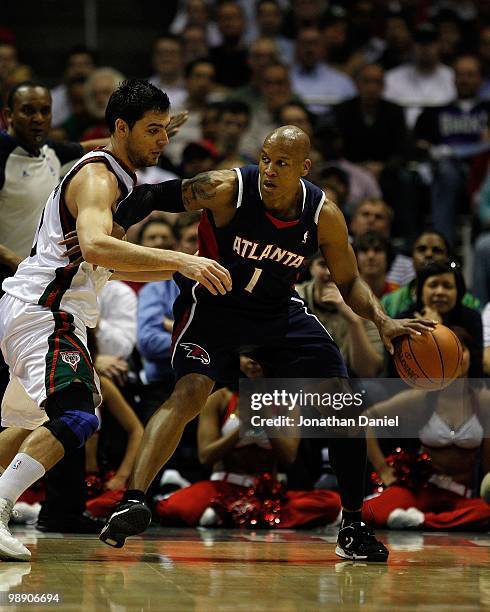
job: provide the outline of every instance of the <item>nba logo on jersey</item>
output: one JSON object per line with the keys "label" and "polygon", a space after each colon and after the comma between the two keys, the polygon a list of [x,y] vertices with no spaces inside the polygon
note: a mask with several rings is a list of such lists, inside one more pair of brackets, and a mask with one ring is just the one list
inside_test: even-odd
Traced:
{"label": "nba logo on jersey", "polygon": [[72,369],[76,372],[78,364],[80,360],[80,353],[76,351],[66,351],[60,353],[63,362],[67,363]]}
{"label": "nba logo on jersey", "polygon": [[18,469],[18,468],[22,462],[22,460],[18,459],[20,460],[18,460],[12,465],[12,469],[14,470]]}
{"label": "nba logo on jersey", "polygon": [[303,238],[302,243],[306,244],[308,237],[309,232],[307,230],[304,234]]}
{"label": "nba logo on jersey", "polygon": [[200,361],[207,366],[210,362],[210,357],[206,350],[196,344],[192,343],[183,343],[179,344],[187,351],[187,358],[195,359]]}

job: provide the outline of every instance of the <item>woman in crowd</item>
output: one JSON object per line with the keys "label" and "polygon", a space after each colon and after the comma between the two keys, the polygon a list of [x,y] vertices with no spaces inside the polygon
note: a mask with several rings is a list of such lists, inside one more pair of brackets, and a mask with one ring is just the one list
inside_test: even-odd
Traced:
{"label": "woman in crowd", "polygon": [[490,424],[490,392],[471,376],[481,366],[475,362],[482,357],[478,345],[466,330],[460,327],[453,327],[463,346],[463,356],[459,379],[442,391],[434,392],[415,390],[404,391],[384,402],[372,406],[368,411],[369,416],[378,417],[407,416],[420,441],[420,453],[426,455],[424,474],[417,474],[421,464],[416,460],[412,461],[409,472],[398,470],[387,461],[380,448],[374,428],[369,430],[367,440],[369,458],[386,488],[381,494],[365,502],[363,514],[364,521],[377,527],[440,529],[481,530],[490,528],[490,504],[478,497],[472,498],[481,461],[484,474],[490,472],[490,441],[488,437]]}
{"label": "woman in crowd", "polygon": [[399,318],[418,316],[438,321],[447,326],[458,326],[464,328],[473,340],[475,347],[475,354],[472,364],[472,377],[482,377],[483,339],[483,332],[481,316],[479,312],[474,309],[464,305],[462,301],[466,291],[465,282],[459,265],[452,261],[433,261],[422,268],[417,272],[416,287],[416,302],[410,309],[400,314]]}

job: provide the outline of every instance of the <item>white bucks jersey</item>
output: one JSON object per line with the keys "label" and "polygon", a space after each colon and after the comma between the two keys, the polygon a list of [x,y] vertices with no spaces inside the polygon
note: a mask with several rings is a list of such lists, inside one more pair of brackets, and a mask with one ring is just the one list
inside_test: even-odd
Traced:
{"label": "white bucks jersey", "polygon": [[76,222],[63,200],[68,182],[80,168],[89,163],[104,163],[117,177],[122,196],[120,202],[132,192],[137,177],[107,150],[96,150],[85,155],[63,179],[52,192],[43,210],[30,255],[19,266],[15,275],[5,280],[2,286],[5,292],[25,302],[38,304],[55,311],[65,311],[77,316],[88,327],[95,327],[99,316],[98,294],[112,273],[104,268],[94,266],[85,262],[75,266],[66,255],[67,247],[58,244],[68,233],[76,228]]}

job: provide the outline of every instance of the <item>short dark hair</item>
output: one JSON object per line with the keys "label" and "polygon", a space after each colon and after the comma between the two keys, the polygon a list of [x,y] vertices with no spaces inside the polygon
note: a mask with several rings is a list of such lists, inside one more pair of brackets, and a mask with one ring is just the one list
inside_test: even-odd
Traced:
{"label": "short dark hair", "polygon": [[235,114],[241,114],[246,115],[248,121],[251,113],[249,105],[244,102],[237,100],[230,99],[222,102],[220,106],[221,116],[225,113]]}
{"label": "short dark hair", "polygon": [[175,239],[177,238],[174,226],[168,219],[161,217],[155,217],[147,220],[140,228],[137,237],[137,244],[141,244],[143,237],[145,232],[148,227],[154,224],[162,224],[167,226],[171,230],[172,234]]}
{"label": "short dark hair", "polygon": [[16,94],[18,90],[25,87],[32,88],[40,87],[46,90],[50,93],[49,88],[45,85],[43,83],[32,80],[24,80],[12,86],[7,95],[6,103],[6,107],[10,110],[12,110],[14,105],[14,99]]}
{"label": "short dark hair", "polygon": [[97,65],[99,60],[99,55],[95,50],[90,48],[83,44],[78,44],[71,47],[66,55],[67,59],[68,58],[74,55],[83,54],[89,55],[93,61],[94,65]]}
{"label": "short dark hair", "polygon": [[209,64],[213,66],[214,68],[214,65],[212,61],[209,57],[200,57],[189,62],[185,65],[184,74],[185,78],[189,78],[191,76],[192,72],[197,65],[204,64]]}
{"label": "short dark hair", "polygon": [[155,38],[153,42],[152,51],[154,52],[158,43],[162,40],[170,40],[176,43],[181,49],[183,45],[183,44],[180,36],[177,35],[170,32],[163,32],[163,33],[159,35]]}
{"label": "short dark hair", "polygon": [[125,121],[132,130],[135,123],[143,117],[147,111],[166,112],[170,109],[170,102],[167,94],[147,81],[140,79],[131,79],[123,82],[112,94],[107,105],[105,113],[105,119],[111,134],[114,133],[116,120],[119,118]]}
{"label": "short dark hair", "polygon": [[193,211],[191,212],[183,213],[178,216],[175,222],[174,227],[174,233],[177,239],[177,240],[181,240],[182,232],[189,227],[199,222],[202,214],[198,211]]}
{"label": "short dark hair", "polygon": [[437,230],[433,228],[428,226],[421,232],[417,235],[412,244],[410,250],[412,254],[416,244],[420,239],[424,235],[432,234],[438,236],[444,244],[447,253],[450,258],[452,251],[451,246],[448,240],[444,234]]}
{"label": "short dark hair", "polygon": [[360,251],[366,251],[371,248],[383,250],[386,255],[387,265],[387,269],[389,269],[394,259],[395,255],[394,250],[388,238],[379,232],[371,230],[362,234],[355,239],[353,244],[353,248],[356,254]]}

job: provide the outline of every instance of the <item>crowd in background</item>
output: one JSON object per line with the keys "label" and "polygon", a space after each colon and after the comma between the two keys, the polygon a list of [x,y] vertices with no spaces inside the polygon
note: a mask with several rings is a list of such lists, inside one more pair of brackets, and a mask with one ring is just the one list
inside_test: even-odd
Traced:
{"label": "crowd in background", "polygon": [[[172,22],[147,49],[152,73],[135,75],[130,67],[108,67],[95,50],[79,45],[66,50],[66,69],[46,96],[47,111],[38,120],[41,141],[34,146],[22,128],[30,120],[11,88],[26,80],[36,81],[36,66],[22,64],[14,31],[0,30],[0,94],[6,109],[1,118],[5,130],[0,136],[0,266],[4,277],[12,273],[27,250],[7,227],[22,227],[24,242],[31,243],[34,233],[19,203],[40,214],[46,198],[36,186],[29,188],[30,173],[14,175],[10,162],[18,144],[30,156],[45,156],[54,187],[65,169],[96,140],[109,137],[103,114],[111,93],[126,76],[146,77],[170,96],[172,114],[187,110],[190,117],[167,147],[157,166],[138,171],[139,183],[154,183],[211,170],[237,167],[256,162],[264,136],[280,125],[297,125],[310,136],[312,168],[307,178],[322,188],[345,214],[361,275],[392,317],[425,316],[455,328],[467,352],[467,363],[461,377],[481,378],[490,373],[490,7],[484,2],[442,0],[434,2],[355,0],[339,3],[322,0],[182,0]],[[112,281],[101,293],[101,317],[93,337],[92,350],[103,385],[102,429],[86,450],[86,483],[90,491],[92,516],[102,516],[126,484],[144,424],[174,388],[170,356],[176,284],[172,280],[142,285]],[[247,487],[259,473],[286,471],[291,490],[336,488],[328,463],[328,441],[302,441],[293,448],[271,446],[266,439],[238,440],[234,388],[222,394],[188,430],[169,466],[153,487],[158,517],[167,522],[213,524],[217,513],[204,512],[221,491],[201,487],[179,506],[178,497],[161,498],[172,488],[188,488],[189,483],[222,472],[239,474],[235,486]],[[433,479],[428,491],[438,487],[445,504],[442,510],[432,500],[404,499],[392,465],[384,457],[395,449],[370,445],[370,460],[395,500],[390,507],[370,504],[378,525],[446,527],[489,528],[490,506],[470,507],[448,498],[451,494],[469,502],[468,491],[477,496],[480,480],[490,469],[490,456],[484,432],[487,425],[479,390],[463,424],[473,420],[469,444],[443,443],[440,429],[411,444],[429,451],[433,442],[435,470],[449,477],[455,486],[447,489]],[[353,378],[370,379],[397,375],[373,324],[357,316],[344,302],[321,255],[312,258],[296,290],[336,340]],[[155,214],[129,231],[128,239],[141,245],[193,253],[198,249],[199,214]],[[340,508],[338,498],[310,499],[314,509],[303,522],[283,520],[283,526],[334,520]],[[433,409],[443,422],[451,418],[443,401]],[[381,412],[385,398],[375,384],[370,390]],[[262,454],[250,474],[250,444]],[[256,377],[258,364],[243,363],[244,374]],[[424,516],[398,514],[390,519],[393,510],[411,511],[415,505]],[[450,519],[434,519],[432,513],[453,512]],[[188,514],[193,498],[202,512]]]}

